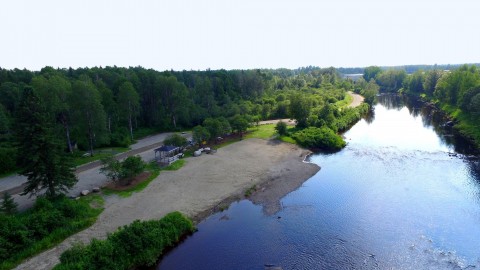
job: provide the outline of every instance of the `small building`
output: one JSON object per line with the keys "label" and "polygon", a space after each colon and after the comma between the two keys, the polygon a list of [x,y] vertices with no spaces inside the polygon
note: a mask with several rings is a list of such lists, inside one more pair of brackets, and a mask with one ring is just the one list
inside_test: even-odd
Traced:
{"label": "small building", "polygon": [[155,159],[156,161],[161,163],[170,164],[177,160],[181,151],[180,147],[168,145],[164,145],[156,149],[154,149],[155,155]]}

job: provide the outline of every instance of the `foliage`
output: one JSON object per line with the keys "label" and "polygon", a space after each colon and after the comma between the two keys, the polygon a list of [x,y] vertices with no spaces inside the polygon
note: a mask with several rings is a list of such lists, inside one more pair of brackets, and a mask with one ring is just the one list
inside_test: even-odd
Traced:
{"label": "foliage", "polygon": [[230,124],[232,128],[232,130],[237,132],[238,133],[242,136],[245,131],[247,131],[248,127],[250,127],[250,124],[246,117],[247,116],[237,114],[237,115],[234,116],[230,122]]}
{"label": "foliage", "polygon": [[200,125],[197,126],[192,129],[192,133],[193,141],[194,141],[200,145],[205,141],[208,141],[210,138],[211,137],[209,132],[207,129]]}
{"label": "foliage", "polygon": [[104,174],[108,179],[112,181],[116,181],[120,179],[122,174],[122,166],[121,162],[117,160],[114,156],[110,155],[101,160],[102,162],[102,166],[100,169],[100,173]]}
{"label": "foliage", "polygon": [[188,143],[186,138],[178,134],[173,134],[169,136],[163,141],[164,145],[170,145],[179,147],[183,147],[187,145]]}
{"label": "foliage", "polygon": [[100,172],[106,175],[110,180],[115,181],[122,179],[126,180],[128,185],[132,181],[135,176],[139,174],[143,171],[145,167],[145,163],[143,161],[140,156],[128,156],[125,160],[121,162],[116,159],[112,156],[110,156],[101,160],[103,165],[100,170]]}
{"label": "foliage", "polygon": [[116,194],[123,198],[131,196],[135,192],[141,191],[147,187],[150,182],[157,178],[161,171],[165,170],[169,171],[173,171],[178,170],[184,166],[186,162],[184,159],[180,159],[165,167],[160,168],[156,162],[154,161],[146,165],[146,170],[151,172],[150,176],[145,180],[138,184],[127,189],[119,191],[106,188],[103,188],[103,193],[107,195],[112,194]]}
{"label": "foliage", "polygon": [[373,79],[375,79],[378,74],[382,71],[380,67],[376,66],[372,66],[365,68],[363,73],[363,77],[366,82],[368,82]]}
{"label": "foliage", "polygon": [[21,174],[27,177],[27,184],[22,194],[34,195],[40,191],[46,189],[46,195],[52,197],[64,192],[73,187],[77,180],[73,168],[70,157],[66,155],[61,146],[53,135],[52,126],[52,122],[49,121],[47,113],[40,100],[32,88],[28,87],[24,89],[17,114],[16,137],[18,141],[18,163],[21,170]]}
{"label": "foliage", "polygon": [[108,235],[107,239],[103,240],[92,240],[89,245],[77,245],[63,253],[60,258],[60,264],[55,267],[54,270],[71,269],[113,269],[117,270],[126,269],[131,269],[140,266],[150,266],[154,265],[160,255],[168,248],[173,246],[187,235],[193,233],[195,229],[191,220],[178,212],[173,212],[168,214],[160,220],[142,221],[137,220],[113,233]]}
{"label": "foliage", "polygon": [[8,214],[9,215],[14,214],[17,212],[17,208],[18,204],[16,203],[12,197],[8,192],[4,192],[2,200],[2,203],[0,207],[0,213]]}
{"label": "foliage", "polygon": [[370,80],[363,91],[361,92],[365,99],[365,102],[371,106],[372,106],[375,101],[376,96],[379,92],[380,88],[376,83],[375,80]]}
{"label": "foliage", "polygon": [[288,134],[287,125],[285,122],[281,121],[277,122],[277,123],[275,127],[276,132],[281,136],[286,135]]}
{"label": "foliage", "polygon": [[17,152],[15,148],[9,147],[8,148],[0,147],[0,174],[3,174],[13,172],[17,169],[16,164]]}
{"label": "foliage", "polygon": [[36,254],[53,246],[62,241],[69,236],[91,225],[95,222],[97,216],[101,213],[102,209],[89,207],[92,200],[102,200],[98,197],[86,196],[89,198],[76,201],[61,196],[51,199],[43,197],[38,197],[33,208],[23,213],[19,213],[10,215],[0,214],[0,269],[8,269],[12,268],[26,258]]}
{"label": "foliage", "polygon": [[128,156],[121,164],[121,178],[123,179],[127,179],[129,184],[132,181],[135,176],[139,174],[143,171],[145,167],[145,163],[143,161],[140,156]]}
{"label": "foliage", "polygon": [[299,94],[294,94],[291,98],[289,110],[292,117],[297,120],[297,125],[300,127],[306,127],[307,125],[307,121],[309,114],[310,116],[310,111],[311,105],[308,99],[303,95]]}
{"label": "foliage", "polygon": [[339,150],[344,147],[345,147],[346,143],[343,139],[332,130],[327,127],[318,128],[316,127],[310,127],[305,129],[295,132],[292,136],[301,146],[309,148],[316,148],[329,151],[335,151]]}

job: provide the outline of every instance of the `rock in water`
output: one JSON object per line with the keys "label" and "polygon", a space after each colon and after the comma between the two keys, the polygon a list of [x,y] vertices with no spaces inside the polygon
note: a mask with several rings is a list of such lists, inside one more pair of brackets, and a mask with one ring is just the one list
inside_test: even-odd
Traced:
{"label": "rock in water", "polygon": [[89,190],[82,190],[81,193],[82,196],[85,196],[89,194],[90,193]]}

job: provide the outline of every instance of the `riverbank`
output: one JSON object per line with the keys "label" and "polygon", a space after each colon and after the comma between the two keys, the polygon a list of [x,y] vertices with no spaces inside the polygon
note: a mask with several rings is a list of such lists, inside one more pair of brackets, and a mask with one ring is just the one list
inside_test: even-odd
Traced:
{"label": "riverbank", "polygon": [[60,254],[77,242],[87,243],[93,238],[105,238],[107,233],[115,231],[118,227],[129,224],[135,220],[143,220],[158,219],[170,212],[180,211],[198,222],[213,212],[228,207],[229,203],[244,197],[245,191],[255,185],[262,186],[268,183],[276,183],[279,188],[287,184],[293,179],[303,182],[316,173],[320,168],[316,165],[303,162],[304,157],[311,152],[294,145],[277,141],[257,139],[248,139],[220,148],[215,154],[186,159],[186,164],[182,169],[172,172],[162,172],[144,191],[133,194],[130,198],[120,198],[114,195],[106,197],[105,209],[93,226],[67,239],[56,247],[28,260],[15,269],[50,269],[59,262]]}

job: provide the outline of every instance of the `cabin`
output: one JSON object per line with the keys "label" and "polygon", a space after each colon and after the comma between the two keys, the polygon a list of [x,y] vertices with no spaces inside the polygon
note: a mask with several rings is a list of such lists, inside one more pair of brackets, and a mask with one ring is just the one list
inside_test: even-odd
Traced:
{"label": "cabin", "polygon": [[170,164],[178,160],[181,155],[181,151],[180,147],[168,145],[164,145],[160,147],[155,149],[154,148],[155,156],[155,160],[158,162],[166,164]]}

